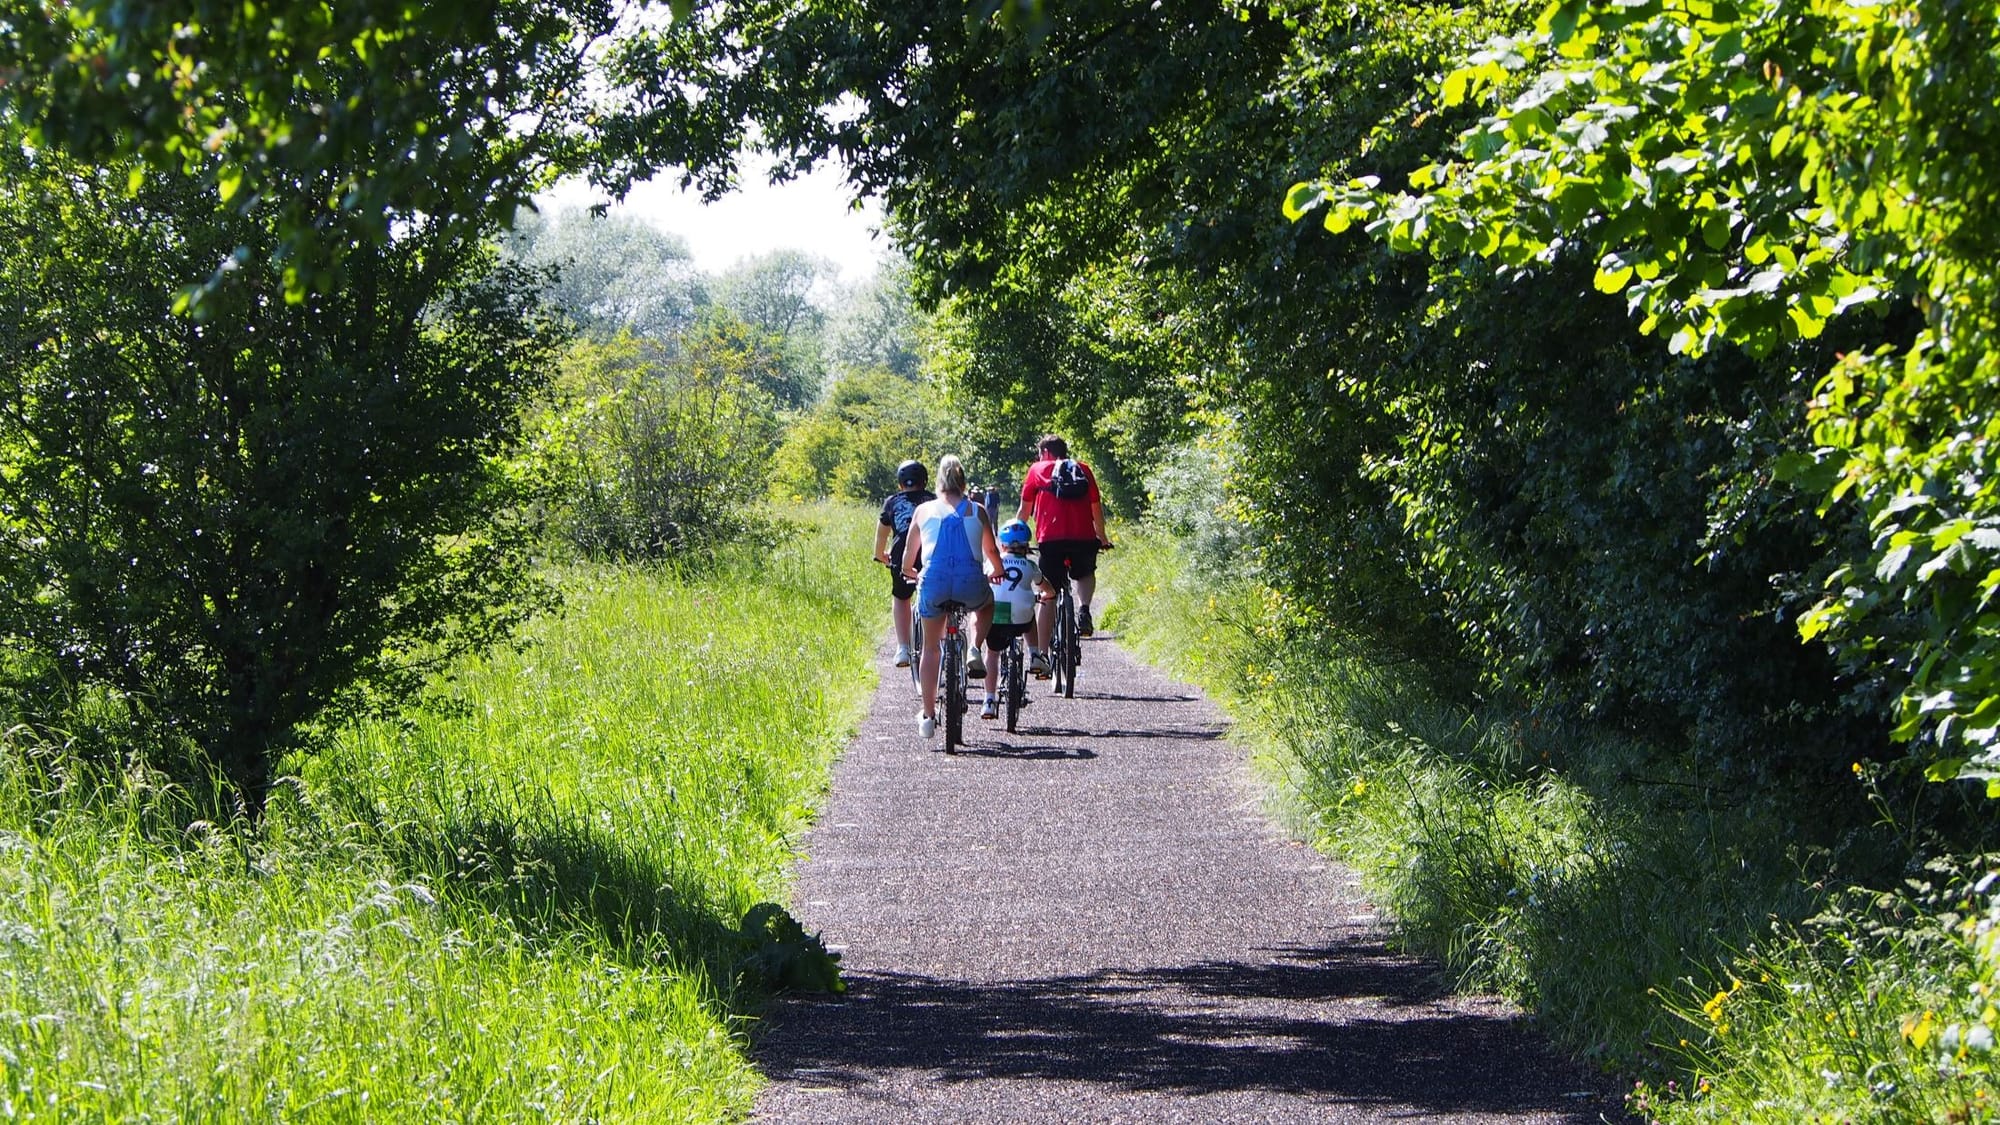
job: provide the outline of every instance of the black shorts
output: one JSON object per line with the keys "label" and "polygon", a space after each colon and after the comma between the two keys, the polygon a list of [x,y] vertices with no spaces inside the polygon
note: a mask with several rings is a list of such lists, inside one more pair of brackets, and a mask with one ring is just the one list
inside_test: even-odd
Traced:
{"label": "black shorts", "polygon": [[1045,578],[1051,586],[1059,589],[1066,580],[1089,578],[1094,575],[1099,549],[1098,540],[1054,540],[1041,543],[1038,550],[1039,565]]}
{"label": "black shorts", "polygon": [[1005,651],[1015,638],[1025,635],[1031,625],[1025,624],[997,624],[989,626],[984,642],[986,648],[996,653]]}
{"label": "black shorts", "polygon": [[892,578],[892,598],[901,601],[908,601],[915,593],[917,584],[903,577],[900,562],[887,566]]}

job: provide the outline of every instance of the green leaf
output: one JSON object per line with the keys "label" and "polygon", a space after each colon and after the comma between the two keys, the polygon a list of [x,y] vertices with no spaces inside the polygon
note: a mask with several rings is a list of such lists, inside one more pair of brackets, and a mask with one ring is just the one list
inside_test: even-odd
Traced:
{"label": "green leaf", "polygon": [[[1938,760],[1927,765],[1924,772],[1925,779],[1932,782],[1944,782],[1954,780],[1960,776],[1960,772],[1966,763],[1967,759],[1959,757]],[[1989,783],[1989,796],[1991,789],[1991,783]]]}
{"label": "green leaf", "polygon": [[1308,181],[1294,184],[1286,196],[1283,205],[1283,212],[1288,220],[1295,222],[1326,198],[1325,185],[1319,181]]}
{"label": "green leaf", "polygon": [[1579,23],[1578,9],[1570,3],[1558,2],[1545,11],[1537,22],[1537,30],[1548,37],[1552,45],[1559,47],[1574,37]]}
{"label": "green leaf", "polygon": [[1593,283],[1596,290],[1608,294],[1620,292],[1628,283],[1634,274],[1633,267],[1623,264],[1621,260],[1613,256],[1606,259],[1596,272]]}
{"label": "green leaf", "polygon": [[1875,572],[1877,579],[1884,582],[1892,581],[1907,563],[1912,551],[1911,545],[1903,544],[1889,550],[1878,563]]}
{"label": "green leaf", "polygon": [[1701,233],[1703,241],[1710,249],[1721,249],[1729,242],[1730,228],[1729,215],[1719,212],[1709,216],[1702,224]]}
{"label": "green leaf", "polygon": [[1454,107],[1462,104],[1466,99],[1472,78],[1470,68],[1459,68],[1448,74],[1443,81],[1440,92],[1443,105],[1447,107]]}

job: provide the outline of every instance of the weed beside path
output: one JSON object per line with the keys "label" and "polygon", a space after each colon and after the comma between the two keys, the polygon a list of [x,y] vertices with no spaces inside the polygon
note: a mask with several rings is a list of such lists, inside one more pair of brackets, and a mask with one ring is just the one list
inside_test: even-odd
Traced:
{"label": "weed beside path", "polygon": [[909,679],[879,654],[882,687],[862,731],[838,766],[825,817],[809,836],[794,906],[802,921],[842,951],[850,991],[843,998],[785,1000],[772,1011],[755,1056],[774,1081],[757,1105],[759,1121],[1474,1121],[1593,1122],[1618,1108],[1601,1083],[1546,1054],[1513,1011],[1494,1001],[1447,996],[1432,969],[1383,947],[1373,912],[1348,875],[1274,829],[1218,713],[1193,690],[1137,663],[1104,637],[1087,642],[1078,697],[1061,701],[1040,686],[1016,736],[974,719],[968,751],[949,757],[914,736]]}

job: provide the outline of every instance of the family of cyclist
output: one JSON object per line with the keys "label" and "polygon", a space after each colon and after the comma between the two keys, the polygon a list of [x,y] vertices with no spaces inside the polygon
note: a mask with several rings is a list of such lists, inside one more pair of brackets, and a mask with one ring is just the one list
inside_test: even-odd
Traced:
{"label": "family of cyclist", "polygon": [[[947,454],[937,465],[937,493],[928,491],[928,475],[922,463],[906,460],[897,470],[898,491],[883,502],[874,557],[890,569],[898,667],[917,661],[920,702],[919,735],[926,740],[935,734],[939,642],[951,604],[965,609],[969,622],[967,675],[986,684],[981,718],[994,719],[998,712],[998,675],[988,679],[981,649],[993,652],[995,668],[1015,638],[1026,636],[1033,675],[1046,679],[1050,672],[1046,644],[1053,627],[1054,589],[1065,580],[1072,583],[1078,607],[1078,634],[1088,636],[1094,631],[1089,609],[1099,548],[1108,546],[1101,495],[1090,467],[1071,458],[1065,440],[1051,434],[1039,440],[1038,459],[1026,473],[1015,518],[995,529],[994,490],[987,489],[975,503],[960,458]],[[917,652],[911,652],[912,601],[923,631]],[[1039,544],[1040,563],[1030,556],[1031,525]]]}

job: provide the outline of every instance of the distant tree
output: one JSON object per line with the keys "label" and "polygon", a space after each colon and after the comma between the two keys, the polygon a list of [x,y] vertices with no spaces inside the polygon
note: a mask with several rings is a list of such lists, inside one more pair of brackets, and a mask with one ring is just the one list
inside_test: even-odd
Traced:
{"label": "distant tree", "polygon": [[714,302],[749,324],[779,340],[786,370],[786,389],[778,395],[780,403],[789,408],[801,407],[816,397],[825,373],[821,339],[827,316],[822,306],[823,294],[837,271],[831,261],[796,250],[781,250],[742,261],[715,278],[711,291]]}
{"label": "distant tree", "polygon": [[585,209],[567,208],[545,215],[526,210],[517,217],[515,227],[502,242],[508,252],[528,265],[553,269],[555,276],[546,298],[592,332],[607,336],[623,330],[667,340],[690,327],[706,297],[704,275],[696,268],[685,240],[630,214],[593,215]]}
{"label": "distant tree", "polygon": [[[261,808],[281,754],[304,743],[302,730],[358,707],[403,698],[450,659],[500,637],[539,600],[527,566],[531,530],[512,518],[524,486],[501,465],[519,437],[522,406],[543,386],[561,334],[537,309],[533,279],[461,239],[450,219],[414,220],[384,242],[349,248],[344,286],[291,303],[275,253],[282,215],[224,208],[202,179],[122,165],[90,166],[21,146],[0,151],[0,483],[0,639],[69,683],[106,685],[221,771],[253,813]],[[208,296],[199,321],[172,313],[175,290],[196,263],[233,262],[228,283]]]}
{"label": "distant tree", "polygon": [[787,249],[745,259],[723,272],[714,283],[714,300],[752,324],[774,334],[786,337],[817,332],[825,323],[825,313],[816,299],[821,288],[838,273],[832,261],[800,251]]}
{"label": "distant tree", "polygon": [[867,280],[835,297],[827,326],[825,352],[829,368],[838,376],[880,369],[910,380],[919,377],[921,361],[919,338],[921,319],[912,296],[912,272],[907,260],[895,258],[886,261]]}

